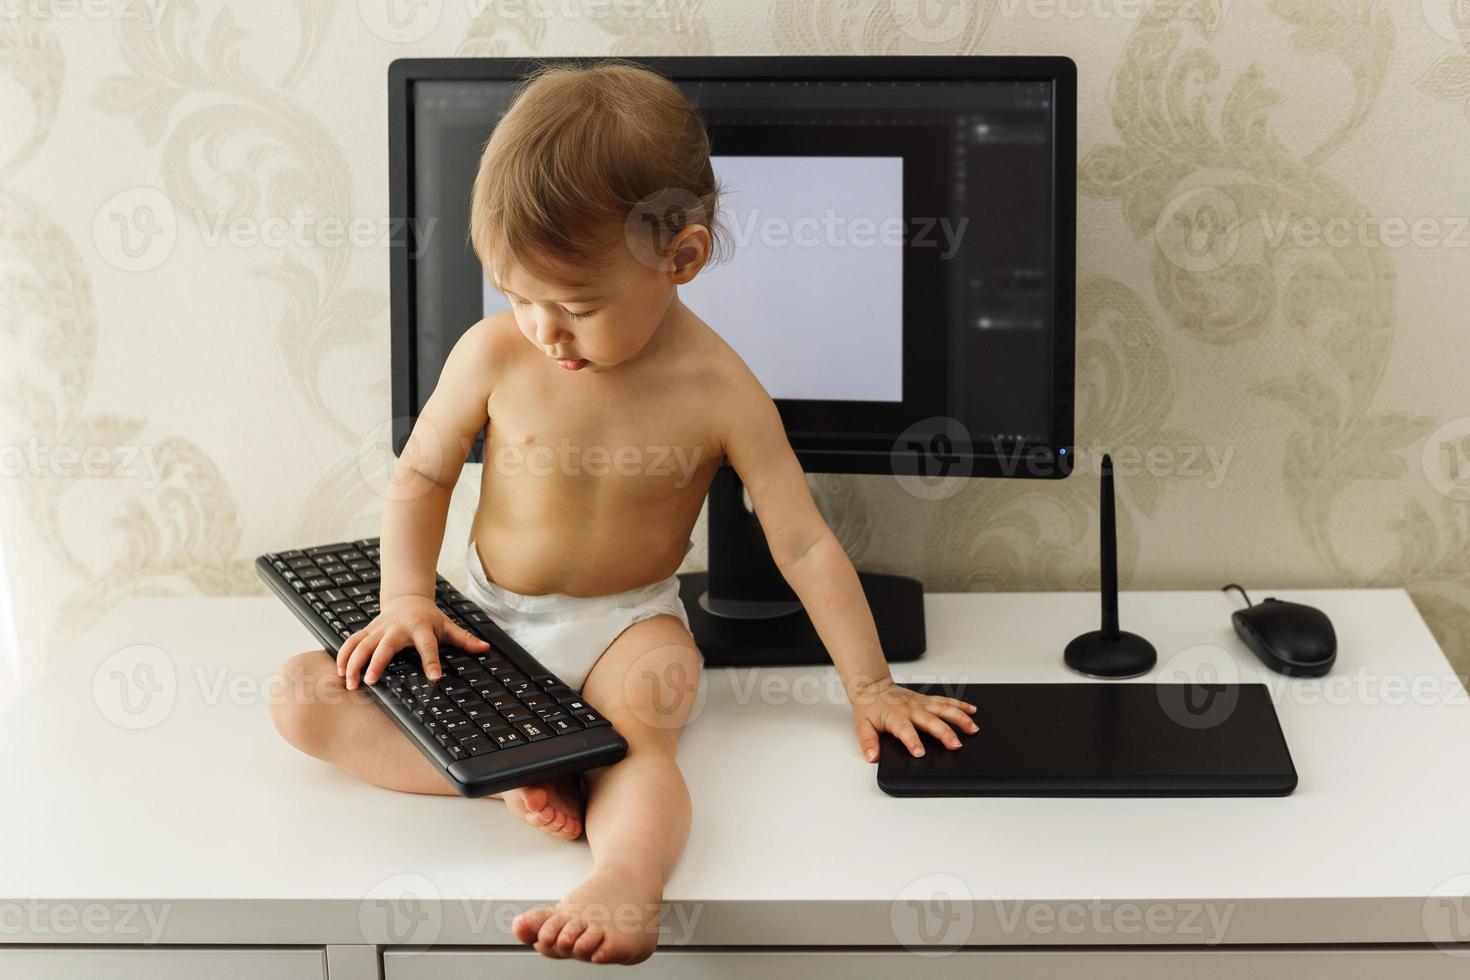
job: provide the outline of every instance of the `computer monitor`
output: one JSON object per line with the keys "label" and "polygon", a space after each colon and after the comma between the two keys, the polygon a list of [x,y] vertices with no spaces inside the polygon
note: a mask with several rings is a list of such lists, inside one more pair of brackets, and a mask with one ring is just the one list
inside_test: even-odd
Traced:
{"label": "computer monitor", "polygon": [[[1055,57],[675,57],[632,59],[672,79],[699,110],[707,128],[734,254],[681,288],[681,298],[733,346],[772,395],[798,458],[808,472],[890,474],[909,480],[959,476],[1058,479],[1071,470],[1073,431],[1076,74],[1071,60]],[[390,207],[395,220],[391,267],[392,387],[395,451],[401,451],[455,341],[482,316],[506,308],[468,244],[469,194],[484,144],[526,74],[539,65],[580,59],[402,59],[390,65]],[[709,498],[709,573],[684,577],[684,596],[706,663],[800,663],[826,658],[814,632],[775,567],[735,475],[726,466],[715,479]],[[913,578],[860,574],[889,660],[912,659],[924,651],[922,588]],[[468,459],[481,460],[483,434]]]}

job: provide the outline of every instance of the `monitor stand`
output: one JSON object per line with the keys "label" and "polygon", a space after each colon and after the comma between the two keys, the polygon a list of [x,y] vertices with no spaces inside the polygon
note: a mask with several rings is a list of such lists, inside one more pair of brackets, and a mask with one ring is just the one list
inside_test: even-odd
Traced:
{"label": "monitor stand", "polygon": [[[708,666],[742,666],[828,663],[832,662],[803,607],[778,570],[756,516],[745,506],[743,485],[732,469],[724,465],[716,474],[708,495],[708,573],[680,574],[681,592],[695,640]],[[918,580],[901,576],[859,572],[859,578],[876,623],[880,643],[888,662],[907,661],[920,658],[926,646],[922,586]]]}

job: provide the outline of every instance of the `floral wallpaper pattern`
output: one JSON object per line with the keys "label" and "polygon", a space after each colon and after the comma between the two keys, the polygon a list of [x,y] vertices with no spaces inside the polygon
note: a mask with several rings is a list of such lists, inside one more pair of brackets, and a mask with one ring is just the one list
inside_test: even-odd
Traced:
{"label": "floral wallpaper pattern", "polygon": [[[1405,586],[1460,672],[1470,667],[1470,412],[1463,327],[1470,298],[1470,28],[1450,0],[635,0],[614,4],[580,0],[264,0],[260,3],[152,0],[100,6],[26,0],[0,5],[0,438],[6,453],[0,516],[27,671],[38,671],[118,602],[133,596],[259,594],[250,561],[266,549],[375,534],[388,465],[386,66],[394,57],[586,54],[1067,54],[1079,63],[1078,473],[1065,482],[963,481],[923,495],[888,477],[812,477],[816,498],[850,552],[867,567],[920,575],[930,590],[1058,590],[1096,587],[1096,455],[1110,449],[1120,464],[1120,577],[1126,588]],[[477,482],[469,470],[456,493],[441,569],[457,582]]]}

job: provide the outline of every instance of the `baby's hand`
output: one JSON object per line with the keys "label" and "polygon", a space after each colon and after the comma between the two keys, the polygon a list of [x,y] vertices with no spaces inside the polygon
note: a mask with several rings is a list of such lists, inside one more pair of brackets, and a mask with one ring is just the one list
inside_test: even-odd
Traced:
{"label": "baby's hand", "polygon": [[969,715],[977,710],[976,706],[957,699],[921,693],[895,684],[890,677],[861,687],[851,698],[854,715],[854,723],[860,745],[868,762],[875,762],[878,757],[879,733],[887,731],[898,737],[914,756],[921,756],[924,752],[916,726],[934,735],[952,749],[960,748],[959,738],[943,719],[949,719],[971,734],[979,730]]}
{"label": "baby's hand", "polygon": [[425,674],[431,682],[443,677],[438,655],[440,639],[465,651],[484,651],[490,647],[487,642],[456,624],[431,599],[420,596],[400,596],[384,604],[375,618],[343,643],[337,655],[337,673],[345,679],[348,690],[356,689],[360,670],[364,683],[375,684],[396,653],[407,647],[414,647],[421,658]]}

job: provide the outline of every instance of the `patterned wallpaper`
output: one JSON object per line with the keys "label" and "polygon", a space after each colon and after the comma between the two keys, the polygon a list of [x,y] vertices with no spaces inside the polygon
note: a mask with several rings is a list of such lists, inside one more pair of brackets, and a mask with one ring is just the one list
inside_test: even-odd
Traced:
{"label": "patterned wallpaper", "polygon": [[[1404,585],[1462,674],[1470,667],[1470,370],[1470,346],[1463,342],[1470,292],[1470,17],[1452,0],[307,0],[0,0],[0,532],[15,598],[23,670],[32,674],[119,602],[131,596],[260,593],[250,558],[266,549],[375,534],[388,470],[386,66],[394,57],[439,55],[1064,53],[1079,63],[1078,475],[1061,483],[954,480],[916,488],[885,477],[813,477],[820,504],[859,563],[922,576],[930,590],[1070,590],[1097,586],[1095,453],[1111,449],[1119,471],[1121,579],[1127,589]],[[456,582],[477,487],[470,469],[456,493],[441,569]]]}

